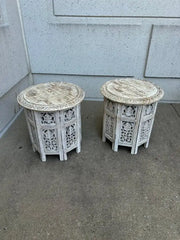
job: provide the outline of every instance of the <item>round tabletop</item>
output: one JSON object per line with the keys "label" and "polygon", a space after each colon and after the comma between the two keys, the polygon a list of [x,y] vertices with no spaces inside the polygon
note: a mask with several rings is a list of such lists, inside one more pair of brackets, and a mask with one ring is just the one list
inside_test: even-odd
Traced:
{"label": "round tabletop", "polygon": [[159,87],[148,81],[143,80],[139,80],[131,78],[127,78],[123,79],[117,79],[109,81],[108,81],[101,87],[101,91],[102,95],[111,100],[115,102],[124,103],[122,104],[141,105],[145,105],[150,104],[154,102],[156,102],[162,98],[164,94],[163,90]]}
{"label": "round tabletop", "polygon": [[48,82],[50,83],[45,83],[34,85],[26,89],[19,94],[17,98],[18,103],[25,108],[37,111],[55,111],[67,109],[75,106],[81,102],[84,98],[85,94],[83,90],[78,86],[74,84],[70,83],[62,82]]}

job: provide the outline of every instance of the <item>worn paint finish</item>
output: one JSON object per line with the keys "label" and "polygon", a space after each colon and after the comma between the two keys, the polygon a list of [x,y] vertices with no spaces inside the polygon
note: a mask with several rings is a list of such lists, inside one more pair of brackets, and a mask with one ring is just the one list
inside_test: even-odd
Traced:
{"label": "worn paint finish", "polygon": [[101,88],[101,93],[107,98],[113,101],[126,104],[138,105],[143,104],[150,104],[154,102],[158,101],[162,98],[164,94],[163,90],[159,87],[147,81],[134,79],[127,78],[123,79],[118,79],[109,81],[104,84]]}
{"label": "worn paint finish", "polygon": [[36,151],[40,152],[41,159],[44,163],[46,160],[46,155],[59,155],[60,161],[67,160],[67,153],[73,149],[75,149],[78,154],[81,150],[81,139],[82,141],[81,132],[81,121],[80,104],[77,105],[65,110],[49,112],[49,111],[44,112],[25,109],[25,114],[32,145],[34,153]]}
{"label": "worn paint finish", "polygon": [[26,108],[38,111],[54,111],[61,110],[73,107],[74,106],[79,104],[84,98],[85,94],[83,90],[78,86],[74,84],[70,83],[60,82],[50,82],[48,83],[40,84],[32,86],[26,89],[19,94],[17,98],[19,104]]}
{"label": "worn paint finish", "polygon": [[104,96],[104,105],[103,128],[102,139],[105,143],[107,137],[112,143],[112,148],[114,151],[118,151],[118,146],[126,146],[131,147],[131,153],[136,154],[140,145],[144,144],[146,148],[148,147],[151,133],[152,129],[158,101],[162,98],[164,93],[162,89],[155,85],[150,82],[141,80],[133,79],[117,79],[115,80],[106,82],[101,88],[101,92]]}
{"label": "worn paint finish", "polygon": [[112,143],[112,150],[116,152],[118,151],[118,146],[124,146],[131,147],[131,154],[137,154],[139,146],[144,144],[145,148],[148,148],[151,133],[157,106],[157,102],[146,105],[130,105],[129,103],[125,104],[119,102],[115,102],[108,99],[109,98],[104,98],[104,109],[103,124],[102,141],[105,142],[108,138]]}

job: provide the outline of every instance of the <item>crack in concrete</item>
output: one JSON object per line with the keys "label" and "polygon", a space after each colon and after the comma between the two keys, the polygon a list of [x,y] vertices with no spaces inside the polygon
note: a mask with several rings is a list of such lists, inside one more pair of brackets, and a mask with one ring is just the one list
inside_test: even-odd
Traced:
{"label": "crack in concrete", "polygon": [[180,114],[179,113],[173,104],[170,104],[179,118],[180,118]]}

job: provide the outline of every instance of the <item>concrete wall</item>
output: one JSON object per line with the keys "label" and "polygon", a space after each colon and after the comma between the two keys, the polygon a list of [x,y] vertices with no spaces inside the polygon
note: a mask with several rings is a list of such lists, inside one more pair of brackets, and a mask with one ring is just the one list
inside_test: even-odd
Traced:
{"label": "concrete wall", "polygon": [[9,124],[11,123],[16,116],[19,111],[20,110],[16,100],[16,97],[19,92],[30,84],[32,84],[29,77],[30,70],[27,57],[23,35],[19,12],[18,3],[17,1],[5,0],[0,0],[0,137]]}
{"label": "concrete wall", "polygon": [[51,81],[67,81],[77,83],[85,89],[87,93],[86,97],[93,99],[103,99],[99,92],[100,86],[107,80],[118,77],[134,77],[149,80],[160,85],[165,91],[164,101],[172,102],[176,102],[180,101],[180,0],[145,0],[141,1],[137,0],[104,0],[100,1],[96,0],[41,0],[37,1],[27,0],[20,0],[21,4],[25,28],[27,42],[35,83]]}
{"label": "concrete wall", "polygon": [[17,102],[16,98],[19,93],[30,85],[30,82],[29,75],[28,75],[24,78],[14,86],[5,94],[0,98],[0,113],[1,111],[0,120],[0,137],[2,136],[9,127],[14,121],[18,115],[21,109]]}

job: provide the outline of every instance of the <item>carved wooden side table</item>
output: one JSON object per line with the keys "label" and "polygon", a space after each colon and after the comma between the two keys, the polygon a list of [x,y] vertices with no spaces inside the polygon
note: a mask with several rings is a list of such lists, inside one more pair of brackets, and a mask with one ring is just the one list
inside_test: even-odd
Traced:
{"label": "carved wooden side table", "polygon": [[76,152],[80,153],[81,147],[81,122],[80,103],[84,98],[85,94],[83,90],[74,84],[62,82],[51,82],[42,84],[34,85],[28,88],[23,91],[18,95],[17,99],[20,105],[24,107],[28,128],[32,144],[33,150],[39,152],[41,156],[41,161],[46,161],[46,155],[59,155],[61,161],[63,160],[67,160],[67,152],[71,151],[72,149],[76,148]]}
{"label": "carved wooden side table", "polygon": [[118,151],[118,146],[126,146],[131,147],[131,154],[136,154],[139,146],[143,144],[147,149],[149,142],[150,136],[152,128],[158,101],[162,98],[164,93],[161,88],[147,81],[129,78],[127,79],[118,79],[106,82],[101,88],[101,92],[104,97],[104,107],[103,130],[103,135],[102,139],[105,143],[107,137],[112,143],[112,148],[114,151]]}

